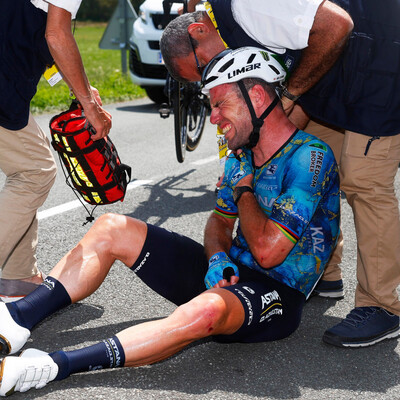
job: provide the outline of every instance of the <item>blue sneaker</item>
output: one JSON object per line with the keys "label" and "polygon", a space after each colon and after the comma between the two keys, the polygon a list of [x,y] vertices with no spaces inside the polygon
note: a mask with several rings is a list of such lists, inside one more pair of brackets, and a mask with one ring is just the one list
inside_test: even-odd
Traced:
{"label": "blue sneaker", "polygon": [[338,300],[344,298],[343,281],[341,280],[331,281],[320,280],[312,292],[312,296],[317,296],[321,297],[334,299]]}
{"label": "blue sneaker", "polygon": [[326,343],[339,347],[364,347],[373,345],[383,340],[397,337],[400,332],[399,322],[400,318],[384,309],[379,307],[356,307],[338,324],[331,328],[325,331],[322,339]]}

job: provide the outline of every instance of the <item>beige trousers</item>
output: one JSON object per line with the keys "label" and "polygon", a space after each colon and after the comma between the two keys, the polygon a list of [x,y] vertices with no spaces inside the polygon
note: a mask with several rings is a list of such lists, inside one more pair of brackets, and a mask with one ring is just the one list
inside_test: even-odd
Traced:
{"label": "beige trousers", "polygon": [[[336,131],[311,122],[305,130],[316,135],[328,143],[334,152],[340,168],[341,190],[346,194],[346,198],[353,211],[357,242],[357,286],[355,296],[355,306],[380,306],[400,316],[400,304],[397,293],[397,287],[400,283],[400,223],[398,202],[395,192],[394,181],[400,162],[400,135],[384,137],[371,141],[367,154],[365,152],[371,137],[348,131],[343,134]],[[343,242],[339,243],[333,254],[323,279],[330,280],[340,279],[340,269],[338,265],[341,259]]]}
{"label": "beige trousers", "polygon": [[0,127],[0,168],[6,176],[6,182],[0,193],[0,259],[1,277],[5,279],[22,279],[32,277],[38,273],[36,257],[36,251],[38,231],[37,210],[44,202],[54,182],[56,174],[56,165],[49,146],[49,142],[45,134],[30,114],[28,125],[20,131],[13,131]]}

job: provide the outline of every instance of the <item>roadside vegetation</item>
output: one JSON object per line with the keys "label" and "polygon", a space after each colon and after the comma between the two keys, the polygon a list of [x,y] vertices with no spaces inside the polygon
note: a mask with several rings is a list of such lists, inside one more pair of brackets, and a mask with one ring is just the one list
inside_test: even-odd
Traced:
{"label": "roadside vegetation", "polygon": [[[121,70],[121,52],[117,50],[104,50],[99,48],[99,42],[108,23],[93,23],[77,22],[75,28],[75,37],[78,44],[88,78],[92,86],[96,87],[99,91],[104,104],[129,100],[145,96],[144,90],[132,83],[129,77],[129,71],[125,76]],[[31,103],[31,111],[36,114],[41,113],[59,111],[66,109],[70,103],[69,90],[66,84],[62,81],[51,87],[43,77],[38,86],[38,90]],[[128,64],[126,69],[129,70]]]}

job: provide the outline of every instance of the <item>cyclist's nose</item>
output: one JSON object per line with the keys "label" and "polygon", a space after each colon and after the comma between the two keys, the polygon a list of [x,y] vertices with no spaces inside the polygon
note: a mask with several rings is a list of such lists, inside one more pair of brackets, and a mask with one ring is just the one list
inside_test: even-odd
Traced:
{"label": "cyclist's nose", "polygon": [[217,109],[216,108],[212,108],[211,110],[210,121],[212,124],[218,124],[219,119],[219,113]]}

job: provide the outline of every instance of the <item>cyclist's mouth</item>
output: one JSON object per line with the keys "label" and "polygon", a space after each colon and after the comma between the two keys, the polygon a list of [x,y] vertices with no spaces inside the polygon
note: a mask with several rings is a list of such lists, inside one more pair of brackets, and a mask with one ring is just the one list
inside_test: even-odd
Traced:
{"label": "cyclist's mouth", "polygon": [[223,135],[225,135],[230,131],[232,127],[231,124],[228,124],[223,127],[220,127],[221,130]]}

